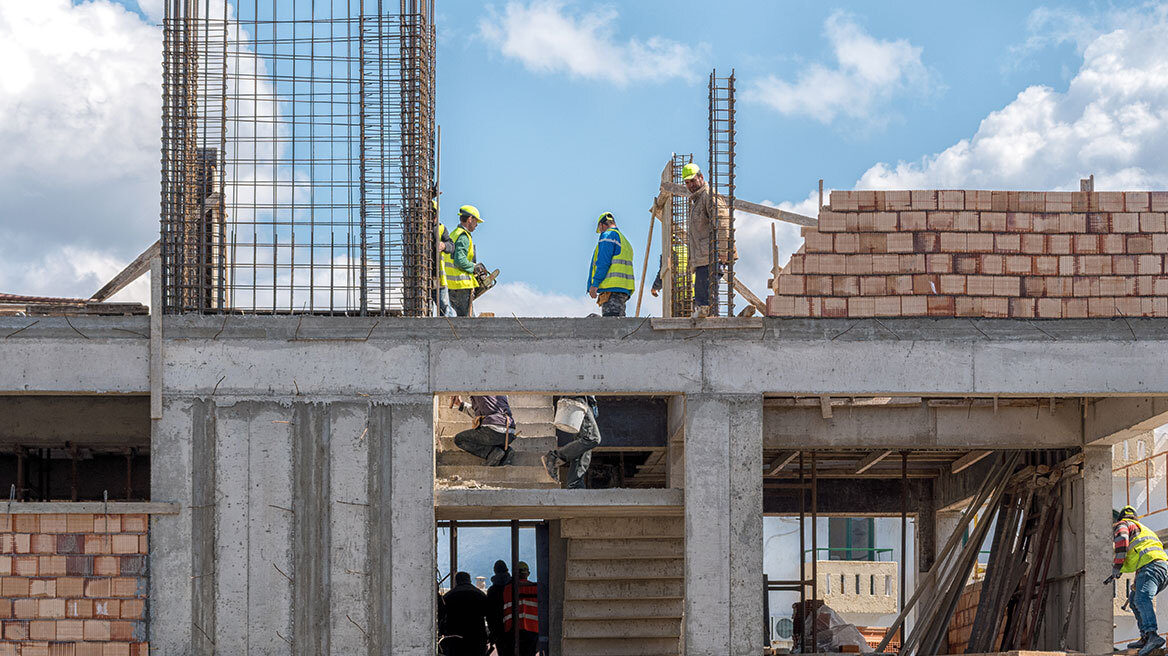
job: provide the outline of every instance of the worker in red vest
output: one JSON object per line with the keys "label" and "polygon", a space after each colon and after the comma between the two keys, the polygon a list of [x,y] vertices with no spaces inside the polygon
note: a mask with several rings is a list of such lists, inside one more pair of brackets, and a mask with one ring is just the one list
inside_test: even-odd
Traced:
{"label": "worker in red vest", "polygon": [[[530,570],[527,563],[520,561],[517,566],[516,573],[519,588],[518,601],[519,656],[535,656],[539,645],[539,612],[537,583],[528,580]],[[516,653],[513,642],[515,634],[514,609],[513,597],[516,581],[514,580],[505,586],[503,593],[503,634],[501,642],[498,646],[498,653],[502,656],[511,656]]]}

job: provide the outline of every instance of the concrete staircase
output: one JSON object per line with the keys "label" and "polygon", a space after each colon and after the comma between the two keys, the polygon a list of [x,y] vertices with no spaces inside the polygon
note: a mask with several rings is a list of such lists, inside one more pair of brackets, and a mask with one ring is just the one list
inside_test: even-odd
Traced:
{"label": "concrete staircase", "polygon": [[[472,427],[472,420],[467,414],[448,408],[450,395],[440,395],[436,401],[435,431],[436,467],[435,474],[439,484],[454,487],[479,485],[490,487],[533,489],[538,488],[557,488],[561,485],[547,475],[540,458],[546,452],[555,448],[554,409],[551,395],[508,395],[508,400],[521,437],[511,443],[515,453],[512,465],[503,467],[489,467],[479,458],[458,448],[454,443],[454,434]],[[467,399],[470,395],[463,393],[462,398]]]}
{"label": "concrete staircase", "polygon": [[681,640],[684,599],[684,517],[615,517],[569,518],[563,520],[562,535],[567,541],[562,656],[676,656],[682,652]]}

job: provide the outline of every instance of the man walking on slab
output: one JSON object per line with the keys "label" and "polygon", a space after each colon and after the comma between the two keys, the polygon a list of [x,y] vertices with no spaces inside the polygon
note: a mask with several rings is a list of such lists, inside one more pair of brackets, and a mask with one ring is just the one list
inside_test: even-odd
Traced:
{"label": "man walking on slab", "polygon": [[598,413],[598,406],[594,396],[587,397],[567,397],[586,406],[583,421],[575,439],[565,445],[542,456],[542,461],[549,475],[559,483],[559,467],[568,466],[567,489],[584,488],[584,478],[590,465],[592,450],[601,443],[601,435],[596,420]]}
{"label": "man walking on slab", "polygon": [[1141,635],[1139,641],[1127,644],[1128,648],[1139,648],[1138,656],[1145,656],[1165,646],[1166,640],[1159,635],[1153,597],[1168,586],[1168,555],[1156,533],[1136,520],[1136,510],[1130,505],[1113,512],[1114,526],[1114,556],[1112,573],[1105,581],[1105,585],[1117,579],[1124,573],[1136,572],[1129,595],[1128,602],[1135,617]]}

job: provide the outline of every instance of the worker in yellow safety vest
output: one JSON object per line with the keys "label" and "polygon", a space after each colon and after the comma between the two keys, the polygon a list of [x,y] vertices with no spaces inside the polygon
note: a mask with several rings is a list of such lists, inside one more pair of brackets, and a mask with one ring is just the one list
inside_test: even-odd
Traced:
{"label": "worker in yellow safety vest", "polygon": [[446,273],[446,267],[454,250],[454,243],[444,224],[440,220],[438,200],[434,198],[431,202],[433,219],[435,226],[436,249],[438,252],[434,267],[438,282],[435,300],[439,316],[446,316],[450,317],[457,316],[453,308],[450,304]]}
{"label": "worker in yellow safety vest", "polygon": [[1127,601],[1136,619],[1141,636],[1136,642],[1128,644],[1128,648],[1139,648],[1138,656],[1146,656],[1165,645],[1165,639],[1159,635],[1153,597],[1168,586],[1168,557],[1163,544],[1154,531],[1137,521],[1135,509],[1130,505],[1113,512],[1113,527],[1114,557],[1112,574],[1105,580],[1105,584],[1110,583],[1125,573],[1136,572]]}
{"label": "worker in yellow safety vest", "polygon": [[453,251],[448,259],[444,257],[443,266],[450,299],[450,303],[459,317],[470,316],[470,309],[474,291],[478,286],[478,282],[473,273],[477,261],[474,244],[471,235],[480,223],[483,223],[478,209],[471,205],[465,205],[459,208],[460,224],[451,232],[450,237],[454,244]]}
{"label": "worker in yellow safety vest", "polygon": [[589,273],[588,294],[602,307],[602,316],[610,316],[621,317],[625,316],[625,306],[634,289],[633,248],[617,227],[615,219],[611,211],[599,215],[596,231],[600,236],[592,257]]}
{"label": "worker in yellow safety vest", "polygon": [[[686,272],[685,277],[689,277],[688,288],[692,297],[693,280],[694,276],[693,272],[688,270],[688,245],[683,241],[675,240],[673,244],[673,252],[675,264],[672,268],[671,276],[676,282],[679,273]],[[663,288],[662,272],[664,268],[664,262],[662,261],[650,291],[653,297],[657,297]],[[673,293],[676,298],[682,291],[674,285]]]}

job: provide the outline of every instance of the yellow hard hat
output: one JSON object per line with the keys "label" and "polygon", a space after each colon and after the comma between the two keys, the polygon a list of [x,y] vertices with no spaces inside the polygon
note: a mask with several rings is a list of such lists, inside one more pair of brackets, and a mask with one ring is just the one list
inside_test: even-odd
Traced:
{"label": "yellow hard hat", "polygon": [[460,217],[470,216],[476,219],[480,222],[484,222],[480,216],[479,210],[474,205],[464,205],[459,208],[459,213]]}
{"label": "yellow hard hat", "polygon": [[439,209],[439,205],[438,200],[436,197],[431,199],[431,207],[433,211],[437,213]]}
{"label": "yellow hard hat", "polygon": [[701,174],[701,169],[696,163],[690,163],[683,166],[682,171],[682,176],[684,181],[687,181]]}
{"label": "yellow hard hat", "polygon": [[615,221],[614,215],[610,212],[605,212],[600,215],[597,222],[598,224],[607,220]]}

